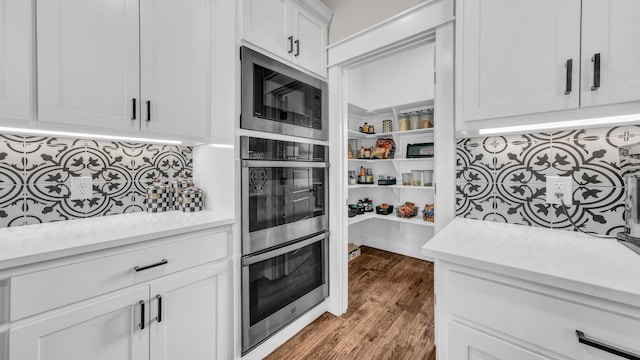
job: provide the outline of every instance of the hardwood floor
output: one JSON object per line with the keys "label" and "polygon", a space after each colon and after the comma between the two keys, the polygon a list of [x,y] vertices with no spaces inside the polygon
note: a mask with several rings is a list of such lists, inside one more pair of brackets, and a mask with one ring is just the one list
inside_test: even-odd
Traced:
{"label": "hardwood floor", "polygon": [[349,262],[349,304],[347,312],[339,317],[326,313],[320,317],[268,356],[266,360],[295,359],[421,359],[435,360],[434,333],[433,263],[372,248],[362,247],[362,255]]}

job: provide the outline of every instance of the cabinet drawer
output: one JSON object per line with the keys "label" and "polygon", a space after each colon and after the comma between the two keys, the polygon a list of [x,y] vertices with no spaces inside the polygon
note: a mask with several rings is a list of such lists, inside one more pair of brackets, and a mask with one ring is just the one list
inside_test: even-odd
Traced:
{"label": "cabinet drawer", "polygon": [[[11,302],[10,317],[12,321],[36,314],[95,296],[119,289],[202,264],[226,257],[228,253],[228,232],[201,234],[189,238],[138,250],[93,259],[13,277],[10,281],[10,294]],[[162,260],[167,260],[164,264],[143,269],[151,265],[160,264]]]}
{"label": "cabinet drawer", "polygon": [[640,353],[640,344],[638,340],[640,325],[639,309],[628,308],[612,304],[610,309],[605,302],[596,306],[595,302],[577,295],[558,296],[543,292],[546,288],[525,284],[518,286],[452,271],[449,274],[450,291],[448,304],[450,313],[455,317],[467,320],[524,342],[573,359],[618,359],[615,356],[594,348],[578,343],[576,330],[582,331],[589,337],[623,350]]}

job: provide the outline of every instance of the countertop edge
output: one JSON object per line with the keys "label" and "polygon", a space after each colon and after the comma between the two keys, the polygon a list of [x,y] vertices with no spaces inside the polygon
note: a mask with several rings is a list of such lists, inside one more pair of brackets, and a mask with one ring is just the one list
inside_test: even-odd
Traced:
{"label": "countertop edge", "polygon": [[566,290],[632,306],[638,307],[638,295],[614,289],[586,283],[570,279],[510,266],[498,264],[491,262],[425,248],[423,247],[421,251],[423,255],[432,257],[436,260],[439,260],[459,265],[476,268],[505,276],[524,280],[564,290]]}
{"label": "countertop edge", "polygon": [[141,235],[137,235],[103,241],[94,243],[34,254],[2,260],[0,260],[0,271],[41,262],[49,261],[66,257],[85,254],[91,252],[105,250],[123,246],[131,245],[160,238],[173,236],[230,225],[236,222],[233,216],[228,218],[218,219],[191,225],[187,225],[172,229],[165,229],[154,232],[149,232]]}

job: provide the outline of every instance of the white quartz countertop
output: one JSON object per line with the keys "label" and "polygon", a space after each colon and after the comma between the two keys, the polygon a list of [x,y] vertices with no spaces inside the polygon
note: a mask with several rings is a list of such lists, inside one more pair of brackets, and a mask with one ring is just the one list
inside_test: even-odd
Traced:
{"label": "white quartz countertop", "polygon": [[640,306],[640,256],[615,240],[599,238],[576,232],[457,218],[449,224],[432,239],[423,246],[422,253],[433,258],[495,272],[582,293],[636,306]]}
{"label": "white quartz countertop", "polygon": [[8,268],[47,260],[120,246],[169,236],[231,224],[235,223],[234,216],[226,213],[211,211],[205,211],[190,213],[185,213],[178,211],[172,211],[161,213],[136,213],[75,220],[0,229],[0,270]]}

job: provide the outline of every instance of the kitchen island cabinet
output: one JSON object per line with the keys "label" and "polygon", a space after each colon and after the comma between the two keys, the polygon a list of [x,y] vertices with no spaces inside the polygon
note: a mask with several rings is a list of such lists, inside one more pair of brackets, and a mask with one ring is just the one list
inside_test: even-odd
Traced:
{"label": "kitchen island cabinet", "polygon": [[[226,215],[209,212],[189,214],[170,212],[159,214],[132,214],[31,226],[18,229],[1,229],[8,242],[1,244],[8,250],[0,262],[0,299],[9,306],[0,308],[0,335],[0,340],[7,345],[0,354],[11,359],[201,359],[228,359],[232,353],[230,334],[232,327],[231,245],[233,219]],[[73,237],[65,242],[52,235],[55,244],[46,244],[45,235],[48,231]],[[111,234],[99,234],[100,222],[107,226],[119,223],[120,229]]]}
{"label": "kitchen island cabinet", "polygon": [[[640,281],[640,257],[613,239],[594,238],[580,233],[458,218],[423,247],[423,253],[435,259],[436,329],[437,358],[456,360],[467,359],[618,359],[612,349],[640,356]],[[585,343],[593,339],[605,345],[606,349],[598,349]]]}

